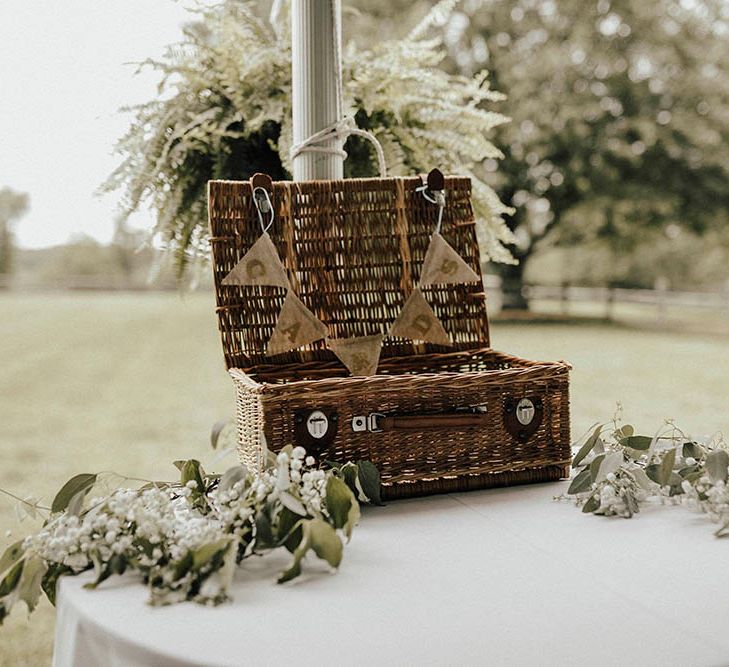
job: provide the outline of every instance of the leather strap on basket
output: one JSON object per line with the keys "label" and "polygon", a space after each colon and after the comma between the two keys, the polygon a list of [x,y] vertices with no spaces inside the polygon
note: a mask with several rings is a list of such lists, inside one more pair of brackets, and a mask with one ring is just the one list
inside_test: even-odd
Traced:
{"label": "leather strap on basket", "polygon": [[413,431],[436,430],[436,429],[453,428],[457,429],[484,426],[489,422],[489,415],[482,413],[452,413],[448,414],[416,415],[412,416],[385,416],[380,418],[377,423],[380,430],[385,431],[400,431],[404,430]]}

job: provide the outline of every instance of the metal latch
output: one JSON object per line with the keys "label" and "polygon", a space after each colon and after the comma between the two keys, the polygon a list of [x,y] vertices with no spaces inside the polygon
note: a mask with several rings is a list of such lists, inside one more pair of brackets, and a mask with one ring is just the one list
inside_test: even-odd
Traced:
{"label": "metal latch", "polygon": [[352,418],[351,423],[353,432],[363,432],[367,431],[372,432],[379,432],[382,430],[378,424],[378,419],[384,417],[385,415],[381,413],[374,413],[374,412],[367,415],[360,415]]}

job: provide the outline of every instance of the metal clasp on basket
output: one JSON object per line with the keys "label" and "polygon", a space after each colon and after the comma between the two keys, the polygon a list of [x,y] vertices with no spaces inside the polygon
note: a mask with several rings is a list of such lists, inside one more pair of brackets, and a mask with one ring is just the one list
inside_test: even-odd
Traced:
{"label": "metal clasp on basket", "polygon": [[367,431],[372,432],[380,432],[383,430],[379,427],[378,420],[380,418],[384,418],[385,414],[373,412],[368,415],[353,416],[351,423],[353,432],[363,432]]}
{"label": "metal clasp on basket", "polygon": [[416,188],[416,191],[421,192],[424,198],[429,202],[438,206],[438,216],[435,233],[439,233],[441,229],[443,214],[445,206],[445,180],[443,174],[437,169],[433,169],[427,176],[426,182],[423,186]]}

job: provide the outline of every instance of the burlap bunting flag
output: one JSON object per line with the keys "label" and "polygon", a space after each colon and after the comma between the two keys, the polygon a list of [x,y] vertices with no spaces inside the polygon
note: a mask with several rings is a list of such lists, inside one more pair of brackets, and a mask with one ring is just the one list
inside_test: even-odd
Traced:
{"label": "burlap bunting flag", "polygon": [[444,239],[440,233],[434,232],[431,238],[422,268],[419,284],[423,286],[438,284],[455,284],[477,282],[481,280],[478,274],[468,265],[451,245]]}
{"label": "burlap bunting flag", "polygon": [[243,257],[223,280],[222,285],[263,285],[290,288],[290,284],[285,269],[276,249],[268,233],[264,232]]}
{"label": "burlap bunting flag", "polygon": [[347,368],[353,376],[370,376],[376,374],[378,364],[383,341],[383,337],[380,333],[375,335],[365,336],[342,339],[327,339],[327,345]]}
{"label": "burlap bunting flag", "polygon": [[301,301],[292,291],[288,291],[282,307],[273,333],[267,344],[266,355],[270,356],[289,351],[326,337],[327,328]]}
{"label": "burlap bunting flag", "polygon": [[389,335],[443,345],[451,345],[448,335],[419,288],[415,288],[403,307],[397,319],[390,330]]}

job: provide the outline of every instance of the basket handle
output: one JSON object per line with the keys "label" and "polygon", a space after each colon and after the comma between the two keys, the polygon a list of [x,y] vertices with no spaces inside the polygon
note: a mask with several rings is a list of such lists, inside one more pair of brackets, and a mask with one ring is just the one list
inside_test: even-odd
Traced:
{"label": "basket handle", "polygon": [[381,413],[371,413],[370,415],[354,417],[352,421],[353,430],[358,431],[382,432],[393,431],[417,431],[440,430],[448,428],[458,429],[483,427],[489,423],[489,415],[482,412],[455,412],[450,413],[415,415],[385,415]]}

